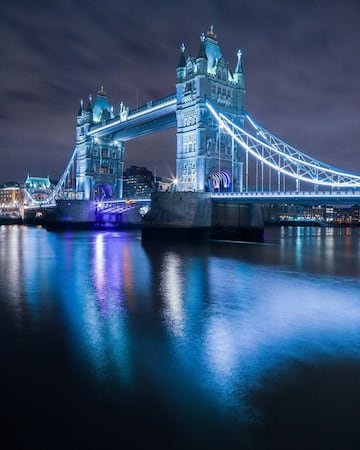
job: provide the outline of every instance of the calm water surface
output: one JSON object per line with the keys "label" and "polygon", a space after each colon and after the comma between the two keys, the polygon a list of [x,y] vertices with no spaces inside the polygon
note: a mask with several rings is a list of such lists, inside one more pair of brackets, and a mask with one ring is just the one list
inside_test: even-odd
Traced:
{"label": "calm water surface", "polygon": [[225,243],[216,242],[203,245],[143,246],[138,232],[99,232],[49,233],[38,227],[0,226],[0,296],[1,420],[0,447],[6,449],[324,449],[360,449],[360,229],[276,228],[267,230],[265,244]]}

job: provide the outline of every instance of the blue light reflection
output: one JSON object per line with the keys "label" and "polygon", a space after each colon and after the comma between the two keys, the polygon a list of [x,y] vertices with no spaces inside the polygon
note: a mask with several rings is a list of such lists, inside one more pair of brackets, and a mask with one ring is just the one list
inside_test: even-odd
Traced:
{"label": "blue light reflection", "polygon": [[164,405],[178,418],[193,414],[195,422],[205,408],[216,422],[219,414],[232,414],[232,421],[246,421],[249,395],[262,388],[265,378],[281,376],[298,361],[315,366],[320,359],[334,359],[348,357],[359,361],[360,329],[360,266],[359,237],[356,231],[349,234],[340,230],[288,230],[276,235],[270,245],[210,244],[202,246],[143,247],[137,233],[85,232],[52,234],[37,228],[14,227],[0,230],[0,239],[2,306],[12,317],[17,330],[22,333],[61,337],[63,346],[71,357],[72,366],[81,368],[90,377],[114,393],[120,390],[123,395],[152,398],[154,403]]}

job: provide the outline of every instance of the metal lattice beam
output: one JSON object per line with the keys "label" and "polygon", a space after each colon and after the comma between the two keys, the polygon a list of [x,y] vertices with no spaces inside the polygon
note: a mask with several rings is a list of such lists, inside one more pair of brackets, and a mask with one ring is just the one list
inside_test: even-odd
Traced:
{"label": "metal lattice beam", "polygon": [[278,138],[269,132],[247,114],[245,116],[251,128],[251,133],[233,122],[226,116],[222,113],[217,111],[214,106],[207,102],[207,107],[221,128],[227,132],[238,144],[258,160],[275,170],[298,181],[301,181],[313,184],[339,188],[352,187],[360,187],[360,176],[332,167],[309,156],[282,141]]}

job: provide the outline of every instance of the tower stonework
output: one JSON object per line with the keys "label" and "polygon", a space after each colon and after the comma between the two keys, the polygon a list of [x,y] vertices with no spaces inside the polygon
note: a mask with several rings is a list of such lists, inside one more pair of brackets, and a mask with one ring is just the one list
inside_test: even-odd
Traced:
{"label": "tower stonework", "polygon": [[85,109],[82,102],[77,117],[76,137],[75,178],[75,184],[76,198],[84,200],[89,200],[122,199],[122,181],[123,165],[124,143],[116,140],[112,134],[99,137],[93,136],[89,132],[92,126],[101,124],[114,117],[113,110],[108,101],[106,94],[102,87],[98,92],[96,100],[93,104],[91,96]]}
{"label": "tower stonework", "polygon": [[212,28],[206,35],[202,34],[198,56],[185,58],[185,47],[182,43],[180,58],[177,68],[177,82],[176,86],[177,100],[177,151],[176,168],[177,190],[201,192],[212,191],[242,191],[243,166],[240,149],[231,137],[221,131],[206,106],[206,101],[208,101],[232,120],[240,125],[244,123],[244,95],[245,91],[241,57],[241,51],[238,52],[235,71],[231,72],[222,55],[216,35]]}

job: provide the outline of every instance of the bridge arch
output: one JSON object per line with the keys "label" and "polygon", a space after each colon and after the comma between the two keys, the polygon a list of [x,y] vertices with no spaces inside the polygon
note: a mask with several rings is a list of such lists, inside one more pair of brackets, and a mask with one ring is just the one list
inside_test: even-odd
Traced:
{"label": "bridge arch", "polygon": [[231,173],[228,169],[221,170],[217,169],[213,169],[208,179],[208,185],[206,190],[213,192],[228,192],[231,188]]}
{"label": "bridge arch", "polygon": [[112,187],[108,184],[96,184],[94,188],[94,200],[97,201],[105,201],[111,199],[112,199],[113,194]]}

